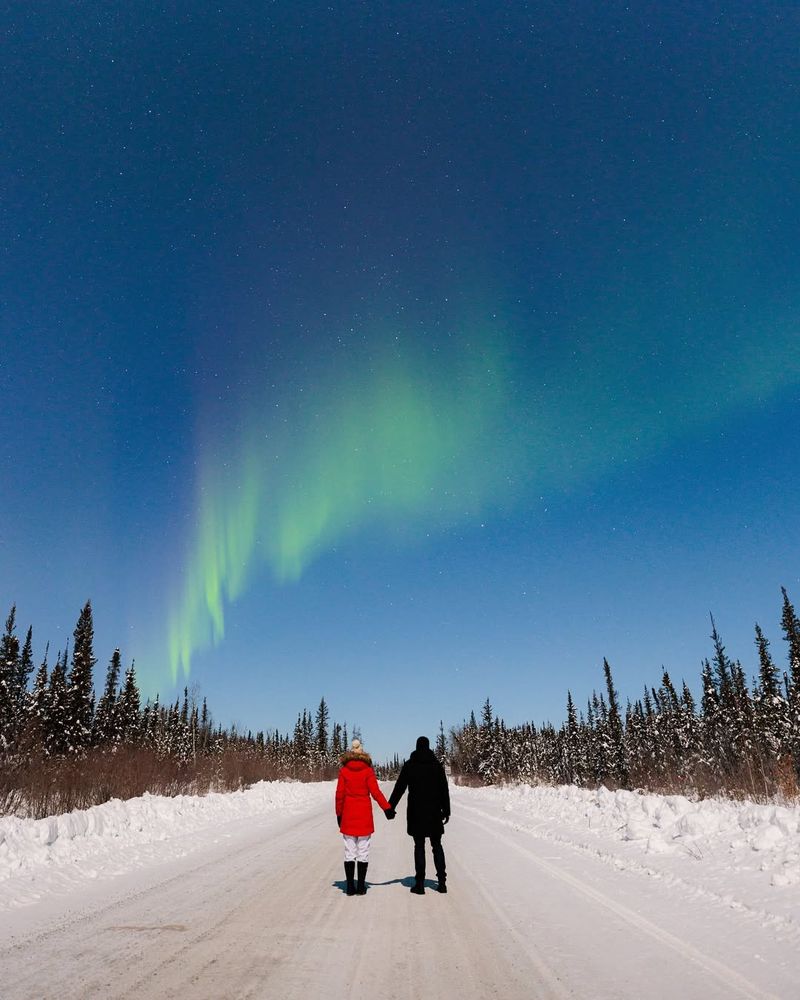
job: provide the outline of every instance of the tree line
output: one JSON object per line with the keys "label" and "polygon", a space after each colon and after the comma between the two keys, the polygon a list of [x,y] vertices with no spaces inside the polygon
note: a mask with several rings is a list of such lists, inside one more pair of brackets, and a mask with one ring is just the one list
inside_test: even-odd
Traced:
{"label": "tree line", "polygon": [[30,626],[22,643],[16,633],[16,607],[10,610],[0,642],[0,812],[20,812],[36,816],[96,804],[115,796],[125,798],[147,791],[168,794],[237,788],[262,779],[318,780],[334,776],[340,754],[360,730],[332,720],[324,696],[314,713],[304,708],[290,734],[273,731],[244,732],[215,723],[204,697],[201,704],[185,687],[183,697],[164,705],[158,696],[142,701],[133,662],[123,671],[120,649],[113,650],[99,697],[94,688],[94,629],[91,602],[81,609],[73,635],[72,651],[60,650],[51,669],[48,664],[48,648],[34,673],[33,632]]}
{"label": "tree line", "polygon": [[594,691],[582,710],[577,710],[571,691],[566,694],[566,720],[559,726],[527,723],[509,728],[495,713],[488,698],[477,720],[475,714],[437,742],[440,755],[448,760],[451,770],[467,781],[569,784],[705,794],[722,793],[767,797],[777,794],[796,797],[800,775],[800,621],[784,588],[781,626],[788,653],[787,669],[781,670],[774,662],[769,643],[759,625],[754,626],[759,671],[750,683],[741,662],[730,658],[711,617],[713,655],[702,661],[699,705],[685,679],[677,687],[666,669],[657,688],[645,686],[642,696],[621,707],[609,662],[603,660],[604,690]]}
{"label": "tree line", "polygon": [[[315,711],[302,710],[291,733],[241,731],[215,724],[204,697],[201,704],[185,687],[183,697],[164,705],[157,696],[142,703],[133,663],[123,671],[119,648],[112,653],[99,699],[94,688],[94,630],[91,603],[85,603],[73,633],[72,652],[60,651],[51,670],[47,651],[35,672],[32,628],[21,643],[16,633],[16,608],[10,610],[0,642],[0,812],[42,816],[148,792],[169,795],[241,788],[261,779],[321,780],[335,776],[340,754],[360,732],[332,720],[324,696]],[[503,781],[629,788],[659,791],[796,797],[800,775],[800,621],[784,588],[781,626],[789,657],[785,670],[777,667],[762,628],[754,627],[759,672],[750,682],[740,661],[729,658],[712,617],[713,655],[702,661],[698,701],[684,679],[677,687],[666,669],[657,688],[648,686],[622,709],[608,660],[603,663],[604,689],[593,693],[580,711],[568,690],[565,722],[507,726],[487,700],[480,713],[446,733],[441,722],[435,751],[460,781],[487,783]],[[380,778],[394,777],[402,762],[396,757],[375,767]]]}

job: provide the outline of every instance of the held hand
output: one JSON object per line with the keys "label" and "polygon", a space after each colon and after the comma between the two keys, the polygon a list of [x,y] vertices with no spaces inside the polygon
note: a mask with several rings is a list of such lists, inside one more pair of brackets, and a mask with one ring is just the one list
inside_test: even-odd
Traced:
{"label": "held hand", "polygon": [[395,809],[390,807],[389,809],[384,810],[387,820],[393,820],[396,815]]}
{"label": "held hand", "polygon": [[442,818],[442,823],[446,825],[449,821],[450,817],[449,815],[444,815]]}

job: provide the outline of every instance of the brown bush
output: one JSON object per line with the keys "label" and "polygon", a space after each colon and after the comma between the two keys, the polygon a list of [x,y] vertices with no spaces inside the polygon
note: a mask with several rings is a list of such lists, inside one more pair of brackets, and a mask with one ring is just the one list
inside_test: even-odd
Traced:
{"label": "brown bush", "polygon": [[318,773],[288,774],[267,757],[243,749],[229,748],[216,755],[201,755],[186,762],[139,747],[121,747],[113,750],[96,749],[79,758],[52,758],[43,755],[5,762],[0,767],[0,813],[33,818],[40,818],[100,804],[114,798],[127,799],[148,793],[170,796],[242,789],[262,780],[276,780],[289,777],[301,780],[320,780],[329,776],[326,769]]}

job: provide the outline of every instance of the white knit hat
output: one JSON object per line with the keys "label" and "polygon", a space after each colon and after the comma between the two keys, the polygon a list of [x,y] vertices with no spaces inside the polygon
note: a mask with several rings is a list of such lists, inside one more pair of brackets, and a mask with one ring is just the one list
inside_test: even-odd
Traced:
{"label": "white knit hat", "polygon": [[356,738],[357,739],[353,739],[351,746],[351,751],[354,753],[365,753],[365,752],[360,740]]}

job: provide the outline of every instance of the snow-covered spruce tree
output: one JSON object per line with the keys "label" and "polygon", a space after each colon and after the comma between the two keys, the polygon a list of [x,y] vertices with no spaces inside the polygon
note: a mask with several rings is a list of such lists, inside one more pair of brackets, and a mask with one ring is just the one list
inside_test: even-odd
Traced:
{"label": "snow-covered spruce tree", "polygon": [[96,661],[93,650],[93,620],[91,604],[88,600],[80,613],[73,635],[74,637],[71,669],[67,683],[68,702],[65,738],[67,747],[70,752],[81,753],[90,746],[92,734],[92,706],[93,692],[92,671]]}
{"label": "snow-covered spruce tree", "polygon": [[68,653],[65,649],[63,656],[59,655],[54,668],[51,674],[46,699],[44,749],[49,756],[60,756],[66,753],[69,745],[67,739],[67,726],[69,715],[67,680],[67,665]]}
{"label": "snow-covered spruce tree", "polygon": [[28,687],[30,677],[33,671],[32,629],[30,625],[19,658],[17,675],[14,690],[14,713],[13,726],[15,743],[18,743],[27,721],[30,698]]}
{"label": "snow-covered spruce tree", "polygon": [[645,775],[647,771],[645,745],[645,722],[642,702],[638,700],[632,704],[629,699],[626,706],[625,735],[626,757],[628,761],[629,777],[632,787],[644,787],[646,783]]}
{"label": "snow-covered spruce tree", "polygon": [[208,709],[206,697],[204,697],[199,721],[198,742],[198,751],[203,754],[207,753],[209,747],[211,736],[212,720]]}
{"label": "snow-covered spruce tree", "polygon": [[302,715],[298,715],[291,741],[291,771],[294,777],[300,777],[303,775],[307,752],[305,737],[305,710]]}
{"label": "snow-covered spruce tree", "polygon": [[305,732],[306,740],[306,775],[311,776],[316,774],[321,764],[317,743],[316,732],[314,721],[311,711],[309,710],[305,713],[306,723],[306,728]]}
{"label": "snow-covered spruce tree", "polygon": [[591,700],[592,712],[592,717],[594,721],[592,738],[593,760],[593,779],[595,784],[604,784],[610,781],[609,772],[610,764],[613,758],[608,721],[608,709],[603,695],[593,691]]}
{"label": "snow-covered spruce tree", "polygon": [[644,721],[643,746],[645,769],[645,787],[660,787],[664,776],[664,762],[662,749],[659,742],[659,716],[657,702],[657,698],[650,688],[645,687],[642,700]]}
{"label": "snow-covered spruce tree", "polygon": [[443,720],[440,720],[440,728],[436,740],[435,754],[436,754],[438,760],[443,764],[447,764],[447,743],[443,724]]}
{"label": "snow-covered spruce tree", "polygon": [[16,635],[16,606],[12,606],[5,623],[5,630],[0,641],[0,754],[9,753],[13,748],[15,737],[17,690],[20,654],[19,641]]}
{"label": "snow-covered spruce tree", "polygon": [[539,733],[534,723],[525,723],[519,729],[518,744],[516,752],[517,764],[517,773],[520,779],[534,785],[541,780],[541,765]]}
{"label": "snow-covered spruce tree", "polygon": [[596,692],[592,692],[594,697],[587,699],[585,732],[586,736],[585,746],[586,750],[586,770],[587,784],[592,787],[599,782],[603,773],[603,769],[600,759],[600,741],[596,719],[595,705],[599,708]]}
{"label": "snow-covered spruce tree", "polygon": [[26,701],[26,715],[20,731],[19,747],[22,752],[30,756],[38,755],[43,752],[45,744],[45,736],[48,684],[48,667],[47,662],[49,647],[49,643],[46,647],[43,660],[35,676],[32,690]]}
{"label": "snow-covered spruce tree", "polygon": [[753,701],[742,664],[738,660],[733,663],[731,675],[734,698],[734,705],[731,743],[736,760],[744,763],[748,778],[752,785],[754,781],[752,770],[754,762],[759,754],[759,750]]}
{"label": "snow-covered spruce tree", "polygon": [[118,701],[118,688],[121,669],[121,656],[120,651],[117,647],[112,655],[107,671],[104,690],[98,703],[94,719],[94,744],[100,746],[117,746],[121,741],[121,728],[119,723],[117,707]]}
{"label": "snow-covered spruce tree", "polygon": [[693,783],[696,770],[701,755],[702,735],[701,722],[697,715],[695,701],[685,679],[682,685],[681,708],[681,724],[679,738],[684,754],[684,774],[687,780]]}
{"label": "snow-covered spruce tree", "polygon": [[562,756],[560,747],[559,734],[551,722],[547,722],[539,728],[539,773],[543,782],[550,784],[557,784],[563,782],[561,766]]}
{"label": "snow-covered spruce tree", "polygon": [[787,738],[789,731],[789,720],[788,705],[783,697],[777,669],[772,659],[769,649],[769,641],[757,623],[755,631],[759,660],[759,673],[754,702],[757,738],[762,757],[762,769],[775,761],[787,749]]}
{"label": "snow-covered spruce tree", "polygon": [[584,763],[582,759],[581,736],[576,709],[570,690],[568,690],[567,699],[567,717],[562,738],[562,766],[565,782],[571,784],[582,785],[584,777]]}
{"label": "snow-covered spruce tree", "polygon": [[785,588],[781,588],[783,599],[782,617],[781,622],[784,637],[789,647],[789,656],[790,678],[792,687],[796,689],[800,688],[800,621],[790,600]]}
{"label": "snow-covered spruce tree", "polygon": [[318,706],[315,718],[315,736],[317,749],[321,762],[326,762],[328,754],[329,726],[330,715],[329,710],[324,698],[322,697]]}
{"label": "snow-covered spruce tree", "polygon": [[514,777],[512,765],[513,754],[511,748],[512,741],[507,727],[503,719],[496,715],[493,726],[493,738],[489,748],[487,767],[487,773],[492,775],[493,782]]}
{"label": "snow-covered spruce tree", "polygon": [[718,633],[714,619],[711,614],[712,631],[711,636],[714,647],[714,654],[712,661],[717,699],[715,724],[713,728],[713,737],[716,743],[713,749],[713,758],[717,776],[724,782],[729,780],[734,773],[740,770],[741,760],[739,753],[743,738],[739,700],[734,678],[735,666],[726,653],[725,648]]}
{"label": "snow-covered spruce tree", "polygon": [[481,719],[477,734],[477,744],[476,748],[478,760],[478,771],[487,783],[492,783],[495,779],[496,757],[494,753],[494,747],[495,731],[493,710],[488,696],[481,710]]}
{"label": "snow-covered spruce tree", "polygon": [[663,697],[663,690],[650,687],[650,693],[653,708],[650,724],[652,769],[651,776],[651,787],[662,789],[671,786],[670,776],[673,768],[673,757],[668,735],[669,722],[667,705]]}
{"label": "snow-covered spruce tree", "polygon": [[148,702],[148,709],[146,720],[143,715],[142,730],[142,744],[148,749],[154,752],[158,755],[160,752],[160,747],[159,743],[162,723],[162,710],[160,704],[160,695],[157,693],[153,702]]}
{"label": "snow-covered spruce tree", "polygon": [[135,674],[135,664],[132,662],[125,675],[125,679],[116,710],[121,742],[130,745],[139,744],[141,735],[141,720],[140,697]]}
{"label": "snow-covered spruce tree", "polygon": [[782,587],[783,605],[781,624],[784,638],[788,645],[789,668],[788,677],[788,746],[793,757],[796,773],[800,776],[800,621],[788,596],[786,589]]}
{"label": "snow-covered spruce tree", "polygon": [[696,765],[696,725],[694,702],[684,680],[682,687],[682,696],[678,693],[670,678],[669,672],[665,670],[662,676],[662,683],[657,694],[657,699],[660,710],[656,723],[661,754],[661,770],[664,787],[680,789],[685,788]]}
{"label": "snow-covered spruce tree", "polygon": [[617,693],[613,683],[612,673],[608,660],[604,658],[604,671],[608,701],[607,725],[609,740],[609,757],[608,770],[609,776],[615,784],[624,787],[628,785],[628,768],[625,754],[624,733]]}
{"label": "snow-covered spruce tree", "polygon": [[191,714],[188,687],[185,687],[183,700],[178,717],[177,726],[174,736],[172,753],[183,764],[193,757],[193,734],[191,728]]}

